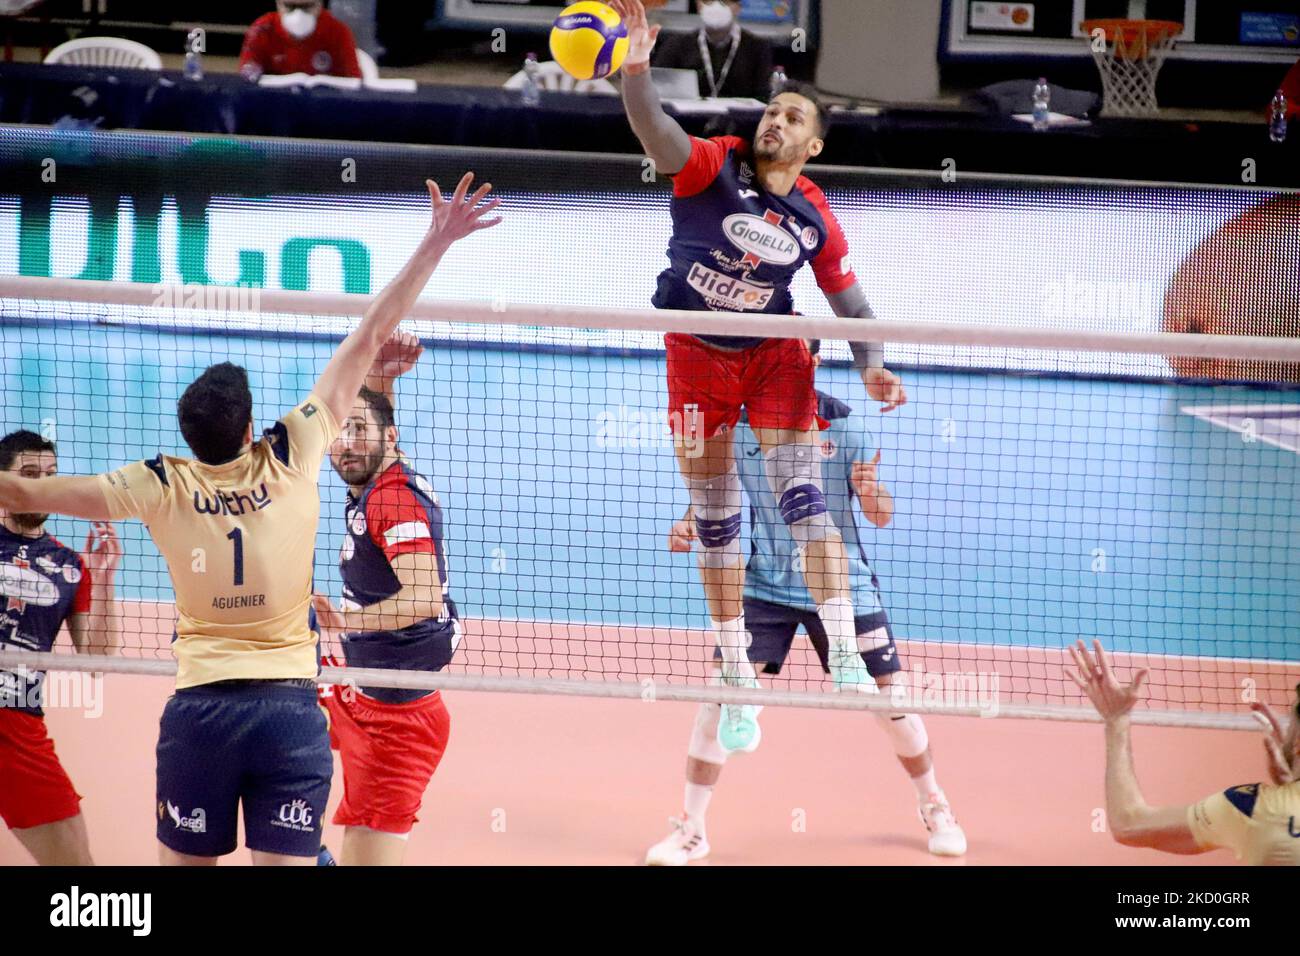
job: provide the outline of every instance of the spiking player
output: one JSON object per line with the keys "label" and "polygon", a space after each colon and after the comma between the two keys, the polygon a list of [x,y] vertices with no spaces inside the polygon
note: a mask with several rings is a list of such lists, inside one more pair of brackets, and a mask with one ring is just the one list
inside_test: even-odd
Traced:
{"label": "spiking player", "polygon": [[[48,653],[65,622],[74,647],[80,653],[114,655],[121,643],[120,620],[114,593],[114,575],[123,550],[111,523],[95,523],[87,537],[84,556],[65,546],[44,530],[48,514],[11,512],[0,515],[0,594],[8,600],[0,620],[0,647]],[[0,817],[40,865],[89,865],[93,863],[79,797],[57,756],[45,725],[42,705],[45,673],[0,671]],[[0,469],[30,480],[57,474],[56,445],[33,432],[20,429],[0,439]]]}
{"label": "spiking player", "polygon": [[[459,639],[456,609],[449,596],[440,503],[431,485],[398,449],[393,402],[394,380],[414,367],[423,349],[415,336],[399,332],[382,348],[330,452],[331,465],[349,487],[345,516],[345,537],[340,560],[344,589],[344,610],[335,610],[323,596],[315,600],[318,621],[325,630],[341,634],[346,661],[349,666],[437,671],[449,664]],[[425,791],[445,751],[451,719],[438,691],[342,687],[325,696],[332,742],[341,752],[345,793],[333,822],[345,827],[342,865],[400,865]]]}
{"label": "spiking player", "polygon": [[333,768],[325,719],[316,697],[317,640],[308,626],[315,537],[319,514],[318,475],[322,459],[354,403],[372,361],[419,296],[446,250],[456,241],[500,221],[480,219],[498,200],[479,207],[491,188],[485,184],[467,199],[473,174],[465,174],[448,204],[431,180],[432,225],[407,263],[372,303],[358,325],[340,344],[309,396],[253,443],[252,400],[244,369],[226,362],[210,367],[186,389],[178,404],[179,427],[195,459],[160,455],[99,476],[53,477],[34,482],[0,473],[0,507],[22,512],[53,511],[98,520],[132,517],[142,519],[167,562],[177,598],[177,690],[164,709],[157,752],[157,812],[161,862],[176,865],[210,865],[236,848],[238,809],[243,804],[245,839],[256,864],[315,865]]}
{"label": "spiking player", "polygon": [[[875,527],[885,528],[893,518],[894,500],[878,475],[881,454],[865,419],[842,402],[818,391],[818,416],[827,423],[819,450],[825,466],[827,507],[850,553],[851,594],[855,610],[855,629],[866,669],[881,688],[888,687],[902,668],[875,574],[867,559],[858,528],[858,512]],[[757,440],[743,417],[735,435],[735,456],[750,507],[752,553],[745,572],[745,622],[751,638],[747,652],[753,667],[778,675],[801,625],[827,668],[827,638],[808,590],[798,573],[799,548],[783,521],[759,460]],[[673,818],[670,835],[647,851],[648,865],[682,865],[709,855],[706,825],[707,809],[728,754],[715,739],[720,705],[702,703],[690,738],[683,818]],[[966,840],[937,781],[925,726],[918,714],[878,712],[877,719],[917,792],[919,816],[929,832],[929,850],[936,855],[959,856],[966,852]],[[690,511],[674,525],[669,541],[670,550],[689,552],[698,536],[694,516]],[[817,366],[819,342],[809,346]]]}
{"label": "spiking player", "polygon": [[[621,91],[631,126],[658,171],[674,177],[669,267],[660,275],[653,303],[658,308],[791,313],[790,281],[801,266],[809,262],[836,316],[872,317],[867,299],[847,264],[847,242],[820,189],[801,174],[806,163],[822,151],[826,118],[812,89],[789,87],[770,102],[751,144],[735,137],[694,139],[664,112],[649,76],[649,59],[660,28],[649,28],[642,0],[609,0],[627,24],[629,42]],[[744,407],[764,454],[766,476],[785,522],[804,556],[804,575],[829,641],[829,663],[836,688],[876,692],[857,647],[844,544],[828,514],[816,442],[816,409],[811,358],[803,340],[667,334],[668,417],[675,434],[678,462],[694,511],[701,550],[698,561],[722,664],[721,679],[731,686],[756,686],[756,674],[744,651],[747,637],[743,612],[744,565],[740,555],[741,491],[729,434]],[[854,344],[854,357],[869,395],[890,411],[907,401],[900,379],[884,367],[881,347]],[[723,705],[717,734],[724,751],[753,750],[760,740],[756,707]],[[704,441],[687,443],[681,438],[694,432]]]}

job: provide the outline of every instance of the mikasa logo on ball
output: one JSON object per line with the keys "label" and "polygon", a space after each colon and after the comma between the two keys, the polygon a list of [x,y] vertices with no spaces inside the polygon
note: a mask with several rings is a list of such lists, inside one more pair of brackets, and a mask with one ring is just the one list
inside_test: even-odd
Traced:
{"label": "mikasa logo on ball", "polygon": [[788,265],[794,263],[800,255],[799,243],[778,224],[751,214],[741,213],[728,216],[724,221],[724,230],[731,243],[741,250],[762,260],[780,265]]}

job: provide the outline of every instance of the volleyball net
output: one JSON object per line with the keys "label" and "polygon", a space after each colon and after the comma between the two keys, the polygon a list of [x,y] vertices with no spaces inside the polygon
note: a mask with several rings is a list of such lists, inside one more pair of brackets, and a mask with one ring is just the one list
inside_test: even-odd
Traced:
{"label": "volleyball net", "polygon": [[[1300,364],[1300,339],[938,322],[900,322],[536,305],[486,293],[479,301],[440,299],[438,275],[403,327],[424,345],[417,364],[394,383],[398,447],[439,498],[449,596],[457,605],[462,631],[451,662],[439,672],[323,669],[321,682],[669,700],[741,700],[776,705],[1078,720],[1094,716],[1067,672],[1071,643],[1101,639],[1125,678],[1138,666],[1150,670],[1138,722],[1247,729],[1250,701],[1289,705],[1300,677],[1293,613],[1300,599],[1300,508],[1294,456],[1300,451],[1300,395],[1289,383]],[[709,685],[713,643],[694,555],[669,550],[669,536],[689,505],[676,460],[697,436],[669,432],[662,337],[665,331],[795,338],[825,343],[815,381],[833,415],[817,440],[830,512],[851,519],[850,556],[859,559],[854,605],[878,601],[888,616],[902,668],[889,695],[837,695],[802,628],[779,674],[763,674],[761,692]],[[162,453],[188,455],[174,413],[180,392],[209,364],[229,359],[249,370],[257,432],[302,400],[370,296],[48,278],[0,277],[0,333],[6,432],[25,427],[56,443],[60,473],[95,473]],[[31,655],[11,626],[0,667],[169,675],[175,615],[169,573],[143,526],[125,521],[116,586],[122,649],[114,658],[73,653],[65,634],[51,654]],[[747,483],[741,553],[751,557],[747,596],[802,622],[814,611],[793,539],[763,519],[762,485]],[[321,515],[315,546],[315,591],[339,603],[348,541],[344,484],[327,460],[320,477]],[[910,396],[904,408],[882,415],[846,359],[845,340],[882,341]],[[893,500],[890,520],[879,528],[868,516],[849,471],[879,455],[878,476]],[[45,569],[8,562],[0,575],[9,609],[48,599]],[[753,471],[756,440],[743,421],[733,432],[741,477]],[[67,545],[81,547],[87,523],[51,516],[47,529]],[[343,660],[338,638],[326,633],[322,653]]]}

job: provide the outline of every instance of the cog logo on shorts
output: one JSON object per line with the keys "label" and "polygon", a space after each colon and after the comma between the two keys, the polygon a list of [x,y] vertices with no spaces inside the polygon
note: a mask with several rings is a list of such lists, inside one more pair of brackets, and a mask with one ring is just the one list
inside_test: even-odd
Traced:
{"label": "cog logo on shorts", "polygon": [[833,439],[827,438],[821,443],[820,450],[823,458],[828,459],[833,458],[837,450],[837,445]]}

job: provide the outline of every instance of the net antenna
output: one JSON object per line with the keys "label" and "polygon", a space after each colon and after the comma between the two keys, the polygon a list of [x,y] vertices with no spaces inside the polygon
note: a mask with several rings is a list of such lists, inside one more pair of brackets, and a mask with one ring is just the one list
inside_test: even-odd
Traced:
{"label": "net antenna", "polygon": [[1156,94],[1156,81],[1165,60],[1183,29],[1183,24],[1172,21],[1136,19],[1090,19],[1082,22],[1081,27],[1101,77],[1103,93],[1102,117],[1143,117],[1156,115],[1159,110]]}

